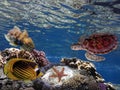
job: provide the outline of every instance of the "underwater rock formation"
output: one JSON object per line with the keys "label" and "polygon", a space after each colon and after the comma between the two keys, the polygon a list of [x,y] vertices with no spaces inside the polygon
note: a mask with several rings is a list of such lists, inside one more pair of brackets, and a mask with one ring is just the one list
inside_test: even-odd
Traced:
{"label": "underwater rock formation", "polygon": [[[3,72],[1,68],[0,79],[0,90],[115,90],[115,89],[112,84],[108,83],[106,83],[104,79],[102,77],[96,70],[95,66],[92,63],[83,61],[79,59],[75,58],[62,58],[61,63],[55,64],[51,63],[43,65],[44,66],[40,67],[41,71],[43,74],[44,75],[36,79],[32,80],[28,83],[23,82],[25,81],[17,80],[11,80],[6,77]],[[39,56],[43,56],[46,54],[42,53],[42,54],[36,50],[33,52],[36,54],[32,55],[30,52],[26,51],[24,51],[14,48],[8,48],[10,49],[5,49],[5,50],[1,52],[1,57],[5,59],[6,61],[6,62],[10,60],[12,58],[10,57],[15,58],[20,57],[22,58],[34,60],[39,64],[41,62],[39,62],[34,59],[36,55]],[[42,61],[43,63],[44,61],[44,60]],[[1,60],[3,60],[2,58]],[[37,60],[39,60],[38,58]],[[46,60],[45,62],[46,64]],[[19,54],[20,53],[22,54]]]}
{"label": "underwater rock formation", "polygon": [[32,58],[33,56],[36,62],[39,66],[40,67],[46,66],[46,65],[50,63],[47,59],[45,53],[43,51],[39,51],[35,49],[34,49],[30,52],[32,56]]}
{"label": "underwater rock formation", "polygon": [[[29,76],[30,75],[30,72],[33,73],[34,71],[31,70],[31,71],[30,70],[29,71],[27,70],[27,67],[29,70],[30,68],[28,68],[29,65],[32,68],[33,67],[33,68],[40,68],[48,64],[48,61],[47,58],[46,58],[45,53],[43,51],[33,50],[33,52],[29,52],[29,51],[21,50],[16,48],[6,48],[6,49],[0,52],[0,90],[34,90],[34,88],[32,87],[32,82],[31,82],[31,84],[28,83],[26,83],[23,81],[25,78],[30,79],[30,78],[28,78],[26,76]],[[14,70],[13,70],[13,72],[11,72],[12,69],[15,69],[15,66],[16,68],[20,68],[21,67],[21,69],[20,69],[19,70],[17,69],[17,72],[19,75],[15,74]],[[19,77],[20,80],[17,79],[16,80],[14,80],[15,79],[15,77],[18,78],[18,77],[16,77],[16,75],[18,76],[20,75],[20,77]],[[37,76],[40,73],[40,71],[37,72],[37,70],[39,70],[39,69],[34,70],[36,71]],[[9,75],[7,74],[8,72],[11,72],[11,75]],[[17,65],[17,63],[16,62],[19,62],[19,61],[22,62]],[[39,67],[34,67],[35,65],[37,66],[38,65]],[[25,70],[23,70],[23,67],[25,67]],[[7,70],[7,73],[5,73],[5,70]],[[22,77],[25,77],[21,80]],[[4,71],[3,71],[3,68],[4,68]],[[26,69],[28,72],[26,72]],[[26,76],[24,76],[24,73]],[[9,63],[10,65],[8,66]],[[12,62],[13,64],[11,64]],[[23,71],[22,73],[21,71]],[[26,74],[24,72],[26,72]],[[5,74],[7,74],[6,76]],[[14,76],[13,74],[15,74]],[[29,62],[30,59],[30,62]],[[34,63],[34,66],[33,66]],[[10,62],[8,63],[8,62]],[[15,64],[13,65],[13,64]],[[29,74],[27,75],[27,74]],[[10,76],[8,77],[8,76]],[[10,78],[12,78],[10,79]],[[11,79],[13,79],[11,80]],[[26,62],[27,61],[27,62]],[[15,62],[15,63],[14,62]],[[23,63],[23,64],[22,63]],[[7,66],[6,65],[7,65]],[[12,65],[12,66],[11,65]],[[17,66],[16,65],[17,65]],[[6,67],[5,66],[6,66]],[[12,68],[11,68],[12,67]],[[13,72],[14,72],[14,73]],[[29,73],[28,73],[29,72]],[[42,72],[41,72],[42,73]],[[32,75],[32,74],[31,74]],[[31,77],[32,78],[32,77]],[[34,77],[33,78],[34,78]],[[36,78],[36,77],[35,77]],[[32,80],[31,81],[32,81]]]}
{"label": "underwater rock formation", "polygon": [[0,77],[0,90],[36,90],[31,86],[33,86],[32,82],[26,83],[22,81],[14,81],[6,78],[2,79]]}
{"label": "underwater rock formation", "polygon": [[61,60],[62,64],[50,64],[48,65],[43,68],[45,72],[45,74],[40,78],[33,81],[33,86],[35,90],[115,90],[113,86],[111,84],[107,83],[105,83],[105,82],[101,75],[97,73],[97,72],[93,64],[92,63],[83,61],[79,59],[73,58],[64,58]]}
{"label": "underwater rock formation", "polygon": [[32,52],[27,52],[29,51],[22,50],[15,48],[6,48],[6,49],[0,52],[0,62],[2,67],[7,61],[8,61],[13,58],[21,58],[35,61],[38,65],[42,67],[43,66],[47,65],[49,62],[46,57],[44,52],[43,51],[39,51],[34,49]]}

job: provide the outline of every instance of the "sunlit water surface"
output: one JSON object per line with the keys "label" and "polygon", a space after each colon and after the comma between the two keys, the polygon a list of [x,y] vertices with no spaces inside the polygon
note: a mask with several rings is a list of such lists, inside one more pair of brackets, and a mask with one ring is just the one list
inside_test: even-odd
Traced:
{"label": "sunlit water surface", "polygon": [[[83,35],[89,35],[96,32],[109,32],[113,33],[118,36],[118,40],[120,37],[120,0],[1,0],[0,3],[0,50],[11,47],[5,39],[4,36],[5,32],[6,33],[15,26],[19,26],[22,30],[24,29],[28,30],[29,35],[31,36],[35,44],[36,48],[36,49],[45,51],[47,58],[52,62],[59,62],[62,57],[76,57],[81,59],[87,61],[87,60],[84,55],[85,51],[73,51],[70,49],[70,45],[75,42],[77,42],[78,38]],[[111,82],[116,84],[120,84],[120,49],[118,46],[118,49],[106,55],[102,55],[107,59],[103,62],[93,62],[95,65],[98,71],[103,77],[107,82]]]}

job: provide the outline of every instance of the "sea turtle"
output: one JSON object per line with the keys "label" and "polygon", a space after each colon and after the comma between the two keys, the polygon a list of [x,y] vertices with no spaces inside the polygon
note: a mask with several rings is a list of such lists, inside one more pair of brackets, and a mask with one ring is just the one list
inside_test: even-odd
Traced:
{"label": "sea turtle", "polygon": [[106,54],[116,49],[118,45],[118,41],[116,36],[114,34],[106,33],[97,33],[93,34],[88,37],[83,37],[79,39],[78,43],[73,43],[75,44],[71,45],[71,49],[74,50],[83,50],[87,51],[85,55],[85,56],[88,60],[97,61],[101,61],[105,60],[105,58],[101,56],[97,56],[96,54]]}

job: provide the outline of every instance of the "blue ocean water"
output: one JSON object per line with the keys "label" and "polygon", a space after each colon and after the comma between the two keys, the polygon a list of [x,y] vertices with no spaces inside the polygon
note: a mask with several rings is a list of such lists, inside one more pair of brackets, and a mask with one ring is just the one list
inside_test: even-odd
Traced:
{"label": "blue ocean water", "polygon": [[[25,29],[28,31],[29,35],[33,40],[35,44],[36,49],[39,50],[43,50],[46,54],[48,60],[54,63],[56,63],[60,62],[61,58],[65,57],[69,58],[76,57],[86,61],[89,61],[84,57],[85,51],[74,51],[70,49],[71,44],[72,44],[78,41],[79,37],[83,36],[84,35],[89,35],[96,32],[108,32],[113,33],[118,37],[119,42],[120,40],[120,0],[1,0],[0,3],[0,50],[4,50],[5,48],[9,48],[11,47],[5,39],[4,36],[5,32],[6,33],[15,26],[19,26],[18,27],[23,30]],[[105,61],[101,62],[93,62],[95,65],[97,70],[103,77],[107,82],[110,82],[116,84],[120,84],[120,48],[118,45],[118,48],[109,54],[103,55],[106,59]]]}

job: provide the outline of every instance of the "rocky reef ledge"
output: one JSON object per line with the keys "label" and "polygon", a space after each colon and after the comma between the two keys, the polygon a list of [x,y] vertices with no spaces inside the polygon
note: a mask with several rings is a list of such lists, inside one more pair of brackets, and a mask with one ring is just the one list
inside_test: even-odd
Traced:
{"label": "rocky reef ledge", "polygon": [[62,58],[61,62],[57,64],[49,64],[46,66],[42,67],[41,71],[45,74],[41,77],[29,82],[21,81],[14,81],[7,78],[4,74],[2,68],[0,70],[0,76],[1,74],[0,81],[0,90],[116,90],[114,86],[110,83],[105,82],[104,78],[98,73],[95,67],[92,63],[84,61],[80,59],[74,58]]}

